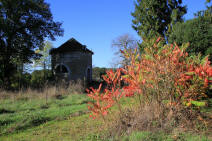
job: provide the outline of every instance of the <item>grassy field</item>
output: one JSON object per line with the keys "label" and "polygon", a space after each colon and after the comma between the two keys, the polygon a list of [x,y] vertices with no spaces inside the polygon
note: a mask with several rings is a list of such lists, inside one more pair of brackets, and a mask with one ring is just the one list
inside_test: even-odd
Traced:
{"label": "grassy field", "polygon": [[[205,141],[210,139],[205,136],[189,134],[190,133],[181,134],[176,137],[162,133],[140,132],[133,132],[132,134],[121,137],[107,137],[105,134],[107,133],[108,127],[104,125],[103,120],[92,120],[89,116],[86,103],[90,100],[85,94],[74,94],[70,95],[66,95],[57,97],[53,97],[49,98],[47,103],[45,99],[35,98],[29,98],[23,97],[16,99],[8,98],[0,100],[0,141],[45,141],[59,141],[80,140],[121,140],[131,141],[150,140],[161,141],[165,140],[169,141],[173,140],[179,140],[198,141],[200,140]],[[211,112],[208,109],[207,112]],[[116,111],[116,108],[113,109]]]}
{"label": "grassy field", "polygon": [[[0,140],[20,140],[18,139],[25,140],[42,140],[49,137],[50,141],[52,138],[52,136],[59,137],[60,133],[66,131],[65,135],[66,133],[70,138],[70,132],[72,132],[74,127],[73,123],[77,120],[76,126],[82,126],[83,122],[88,118],[88,115],[84,115],[87,113],[87,108],[86,104],[88,101],[87,95],[79,95],[75,94],[73,95],[69,95],[63,96],[59,98],[53,98],[49,99],[46,104],[45,99],[26,99],[24,98],[16,100],[8,99],[1,100],[0,109],[0,133],[1,135]],[[77,119],[74,117],[78,117]]]}

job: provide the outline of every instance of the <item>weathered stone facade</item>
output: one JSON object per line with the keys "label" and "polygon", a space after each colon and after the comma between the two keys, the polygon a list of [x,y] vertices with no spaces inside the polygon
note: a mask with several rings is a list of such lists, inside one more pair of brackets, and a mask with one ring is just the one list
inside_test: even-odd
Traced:
{"label": "weathered stone facade", "polygon": [[72,38],[59,47],[51,50],[50,52],[52,59],[52,67],[53,73],[57,79],[64,79],[67,81],[76,80],[80,79],[81,80],[87,80],[87,82],[91,82],[92,80],[92,58],[93,52],[88,49],[87,49],[85,45],[83,45],[73,38]]}

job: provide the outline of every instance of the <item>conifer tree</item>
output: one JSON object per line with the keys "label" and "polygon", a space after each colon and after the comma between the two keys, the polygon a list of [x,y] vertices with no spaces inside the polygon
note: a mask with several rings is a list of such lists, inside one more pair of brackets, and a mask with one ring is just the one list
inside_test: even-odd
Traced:
{"label": "conifer tree", "polygon": [[182,0],[137,0],[137,2],[135,2],[135,11],[131,14],[134,18],[132,22],[133,22],[133,27],[142,39],[148,39],[159,36],[164,37],[166,40],[168,37],[168,33],[171,31],[173,24],[183,21],[183,15],[187,12],[186,8],[187,7],[182,5]]}

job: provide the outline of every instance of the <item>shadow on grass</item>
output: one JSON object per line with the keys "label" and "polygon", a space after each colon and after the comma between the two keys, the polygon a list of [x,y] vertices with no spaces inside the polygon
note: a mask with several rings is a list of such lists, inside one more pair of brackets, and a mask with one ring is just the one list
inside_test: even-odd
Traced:
{"label": "shadow on grass", "polygon": [[3,133],[1,134],[4,135],[5,135],[16,132],[17,130],[17,132],[28,129],[32,127],[35,127],[47,122],[52,120],[51,118],[47,117],[42,117],[36,116],[38,117],[35,117],[31,119],[25,119],[18,123],[8,129]]}
{"label": "shadow on grass", "polygon": [[14,111],[8,110],[3,108],[1,109],[0,110],[0,114],[3,114],[14,113]]}

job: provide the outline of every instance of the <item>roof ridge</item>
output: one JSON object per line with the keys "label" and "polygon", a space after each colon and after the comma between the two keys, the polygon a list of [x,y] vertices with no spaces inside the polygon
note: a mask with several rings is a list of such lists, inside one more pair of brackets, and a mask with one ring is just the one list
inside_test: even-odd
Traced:
{"label": "roof ridge", "polygon": [[68,42],[74,41],[78,43],[83,46],[85,46],[79,42],[79,41],[72,37],[72,38],[67,41]]}
{"label": "roof ridge", "polygon": [[74,50],[83,50],[87,52],[87,51],[92,53],[93,55],[93,51],[91,51],[91,50],[87,48],[87,46],[82,44],[74,38],[73,37],[71,38],[67,41],[58,47],[52,50],[51,53],[53,52],[60,51],[65,50],[63,49],[67,50],[68,48],[66,47],[70,47]]}

